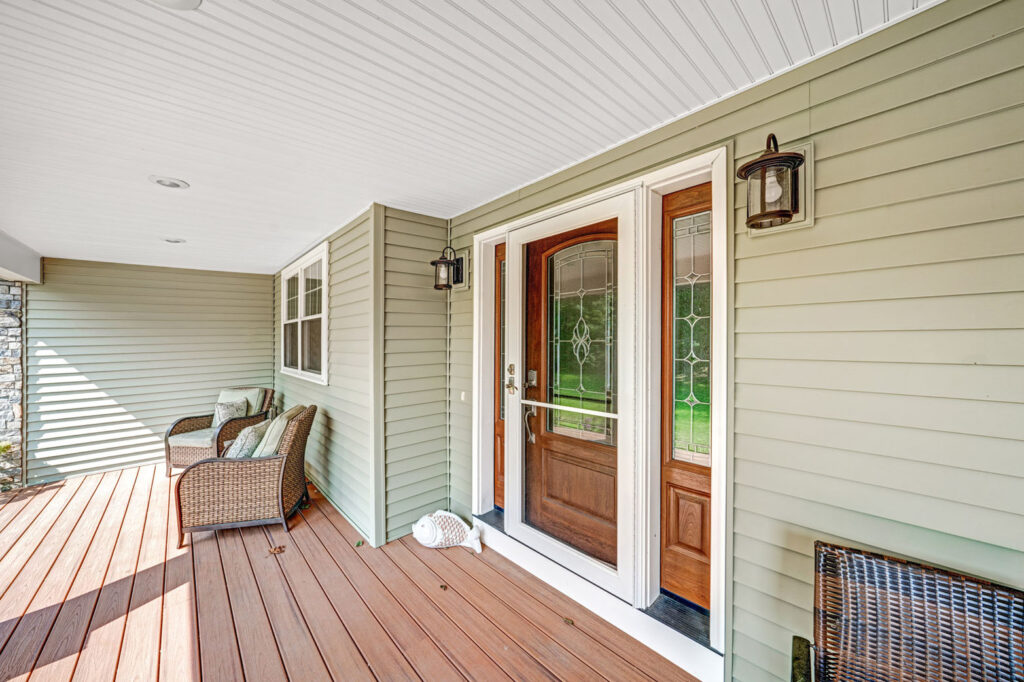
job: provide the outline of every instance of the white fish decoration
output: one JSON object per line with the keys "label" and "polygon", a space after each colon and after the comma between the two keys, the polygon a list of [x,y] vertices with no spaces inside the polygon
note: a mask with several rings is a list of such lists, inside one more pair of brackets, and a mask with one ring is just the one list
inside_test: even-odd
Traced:
{"label": "white fish decoration", "polygon": [[477,554],[482,551],[479,529],[470,527],[459,517],[451,512],[441,510],[422,516],[413,526],[413,535],[416,540],[426,547],[433,548],[444,548],[456,546],[463,546],[473,549]]}

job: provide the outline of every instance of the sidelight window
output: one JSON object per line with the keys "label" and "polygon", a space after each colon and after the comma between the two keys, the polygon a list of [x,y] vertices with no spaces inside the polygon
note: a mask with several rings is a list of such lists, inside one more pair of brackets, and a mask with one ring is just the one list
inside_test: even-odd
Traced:
{"label": "sidelight window", "polygon": [[711,212],[703,212],[674,219],[672,223],[673,267],[672,321],[673,325],[673,373],[672,396],[673,416],[672,455],[674,459],[710,466],[711,370]]}

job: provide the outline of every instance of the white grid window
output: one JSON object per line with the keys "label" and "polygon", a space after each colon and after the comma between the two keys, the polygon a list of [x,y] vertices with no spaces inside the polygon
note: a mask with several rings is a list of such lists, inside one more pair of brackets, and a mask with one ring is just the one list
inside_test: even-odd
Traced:
{"label": "white grid window", "polygon": [[282,317],[281,340],[281,359],[282,373],[325,384],[327,383],[327,363],[328,333],[325,277],[328,272],[328,246],[325,242],[281,272]]}

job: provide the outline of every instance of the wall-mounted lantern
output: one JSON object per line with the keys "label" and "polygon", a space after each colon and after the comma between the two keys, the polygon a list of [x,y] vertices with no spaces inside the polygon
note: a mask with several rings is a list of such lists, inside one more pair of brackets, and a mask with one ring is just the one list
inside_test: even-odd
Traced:
{"label": "wall-mounted lantern", "polygon": [[441,290],[451,290],[453,286],[463,283],[463,263],[464,261],[462,257],[456,257],[456,252],[452,247],[446,246],[438,259],[431,261],[431,265],[435,267],[435,278],[434,289]]}
{"label": "wall-mounted lantern", "polygon": [[746,163],[738,169],[736,176],[747,181],[747,216],[746,225],[752,229],[761,229],[773,227],[790,222],[799,210],[799,169],[804,163],[804,155],[797,152],[779,152],[777,139],[773,133],[768,135],[765,152],[757,158]]}

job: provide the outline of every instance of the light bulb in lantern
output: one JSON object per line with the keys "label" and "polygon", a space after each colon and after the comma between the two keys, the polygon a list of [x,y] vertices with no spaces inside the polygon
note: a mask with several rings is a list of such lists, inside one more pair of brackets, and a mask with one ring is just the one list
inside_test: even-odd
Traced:
{"label": "light bulb in lantern", "polygon": [[779,182],[775,173],[769,173],[766,178],[764,191],[765,193],[765,202],[768,204],[776,204],[782,195],[783,189]]}

